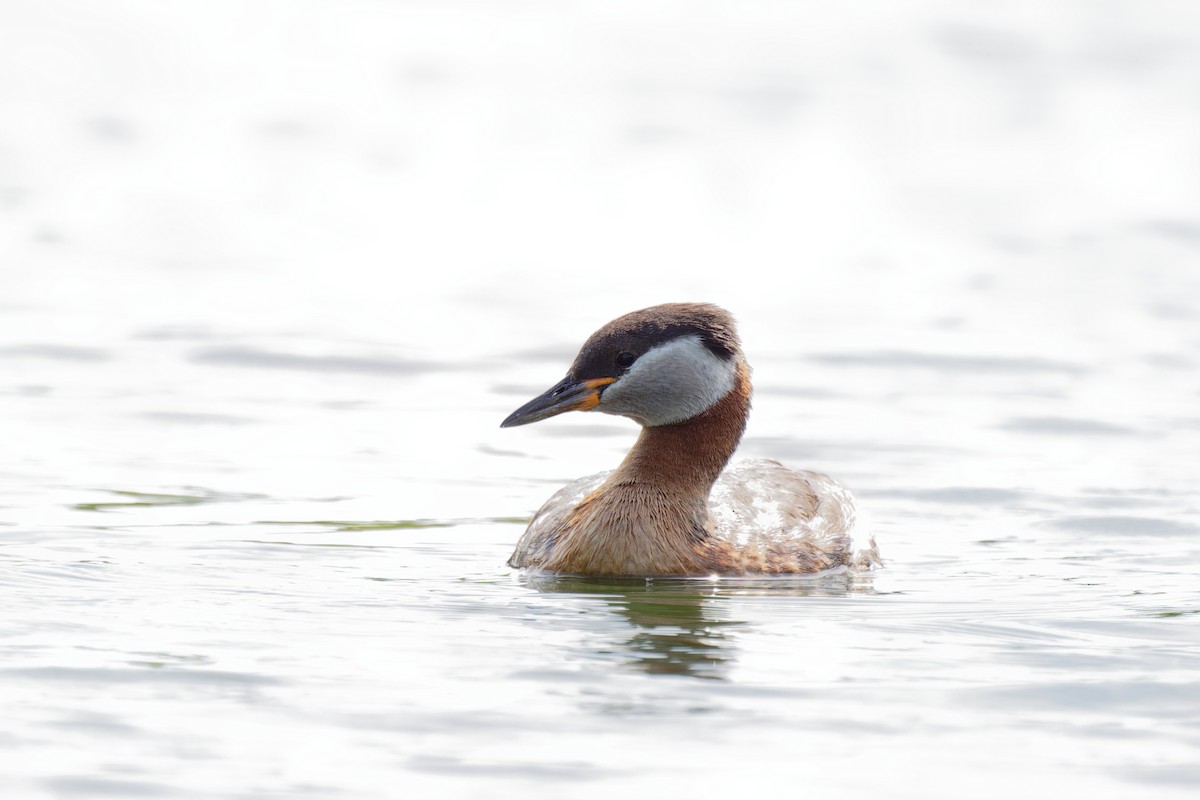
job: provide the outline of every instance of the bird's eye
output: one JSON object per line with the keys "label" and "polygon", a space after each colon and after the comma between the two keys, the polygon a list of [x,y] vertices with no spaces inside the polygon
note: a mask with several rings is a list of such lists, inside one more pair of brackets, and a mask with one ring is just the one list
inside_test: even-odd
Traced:
{"label": "bird's eye", "polygon": [[622,351],[615,357],[616,365],[621,368],[626,368],[632,365],[636,359],[636,355],[626,351]]}

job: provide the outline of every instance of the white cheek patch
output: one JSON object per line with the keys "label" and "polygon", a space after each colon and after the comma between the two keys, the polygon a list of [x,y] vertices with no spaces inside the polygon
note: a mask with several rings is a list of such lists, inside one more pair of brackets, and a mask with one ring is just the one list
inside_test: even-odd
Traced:
{"label": "white cheek patch", "polygon": [[714,405],[734,388],[736,381],[736,362],[720,358],[703,345],[698,335],[676,338],[652,349],[639,358],[626,374],[605,389],[596,410],[630,417],[648,427],[677,423],[697,415]]}

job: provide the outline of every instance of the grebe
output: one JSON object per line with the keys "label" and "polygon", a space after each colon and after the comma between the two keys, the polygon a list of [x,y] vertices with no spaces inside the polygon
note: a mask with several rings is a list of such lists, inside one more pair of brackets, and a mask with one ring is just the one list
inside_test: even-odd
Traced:
{"label": "grebe", "polygon": [[744,432],[751,400],[750,369],[742,353],[733,318],[726,310],[710,304],[677,303],[660,305],[629,313],[603,326],[584,343],[565,379],[512,413],[500,427],[524,425],[575,409],[627,416],[643,426],[637,442],[617,469],[577,480],[554,494],[535,515],[508,562],[510,566],[560,573],[619,576],[674,576],[813,573],[840,567],[868,568],[880,562],[872,541],[868,549],[855,553],[850,534],[855,515],[851,493],[822,473],[792,470],[773,460],[742,461],[722,473]]}

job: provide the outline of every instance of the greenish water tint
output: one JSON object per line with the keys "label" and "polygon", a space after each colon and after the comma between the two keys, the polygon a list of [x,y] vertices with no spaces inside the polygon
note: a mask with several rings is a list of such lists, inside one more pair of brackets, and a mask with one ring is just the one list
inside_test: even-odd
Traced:
{"label": "greenish water tint", "polygon": [[454,523],[429,520],[364,521],[337,521],[325,520],[303,521],[284,521],[268,520],[261,523],[267,525],[292,526],[300,525],[307,526],[316,526],[341,531],[419,530],[432,528],[449,527]]}
{"label": "greenish water tint", "polygon": [[83,503],[73,504],[75,509],[85,511],[106,511],[118,509],[158,506],[193,505],[213,501],[212,495],[202,495],[161,494],[122,490],[110,490],[110,493],[126,499],[121,501]]}
{"label": "greenish water tint", "polygon": [[418,530],[450,527],[467,523],[528,524],[529,518],[522,517],[493,517],[478,520],[456,521],[434,520],[357,521],[343,520],[287,521],[272,520],[264,521],[259,524],[286,526],[315,526],[350,532],[361,531]]}

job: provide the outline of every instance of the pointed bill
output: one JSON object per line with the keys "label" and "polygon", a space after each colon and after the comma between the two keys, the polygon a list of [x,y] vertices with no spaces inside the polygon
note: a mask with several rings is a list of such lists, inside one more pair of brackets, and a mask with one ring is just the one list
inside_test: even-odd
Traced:
{"label": "pointed bill", "polygon": [[589,410],[599,404],[602,389],[617,379],[609,377],[584,380],[575,380],[567,378],[519,408],[501,423],[502,428],[519,426],[539,421],[571,410]]}

